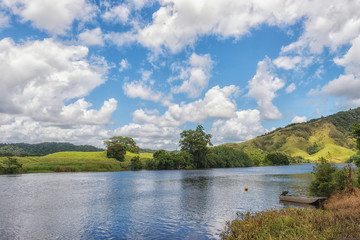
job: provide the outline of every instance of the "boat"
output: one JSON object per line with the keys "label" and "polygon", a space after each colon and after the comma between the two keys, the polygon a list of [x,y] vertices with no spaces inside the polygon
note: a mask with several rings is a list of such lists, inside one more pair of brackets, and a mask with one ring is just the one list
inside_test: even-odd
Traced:
{"label": "boat", "polygon": [[279,197],[280,201],[291,202],[305,204],[318,204],[323,201],[327,199],[327,197],[315,197],[296,195],[279,195]]}

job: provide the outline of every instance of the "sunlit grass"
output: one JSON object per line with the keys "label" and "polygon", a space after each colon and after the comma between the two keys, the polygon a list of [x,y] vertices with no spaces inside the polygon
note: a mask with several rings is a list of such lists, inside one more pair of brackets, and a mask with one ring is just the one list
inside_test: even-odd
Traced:
{"label": "sunlit grass", "polygon": [[[112,158],[106,158],[106,151],[103,152],[60,152],[38,157],[16,157],[18,161],[22,164],[25,171],[29,173],[46,172],[80,171],[91,172],[116,171],[127,170],[130,168],[130,161],[132,157],[136,156],[140,156],[140,158],[143,162],[147,159],[153,158],[151,153],[144,153],[136,154],[127,152],[124,162],[120,162]],[[5,157],[0,157],[0,163],[7,158]]]}

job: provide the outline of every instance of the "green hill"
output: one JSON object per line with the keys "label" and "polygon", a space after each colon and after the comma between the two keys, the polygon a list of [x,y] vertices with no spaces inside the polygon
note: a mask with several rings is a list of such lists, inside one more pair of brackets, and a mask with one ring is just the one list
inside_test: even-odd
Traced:
{"label": "green hill", "polygon": [[223,145],[247,152],[254,161],[261,161],[268,152],[282,152],[294,157],[300,157],[312,161],[316,161],[320,156],[335,162],[345,162],[348,158],[356,153],[356,142],[352,135],[352,125],[360,120],[360,108],[359,108],[337,113],[329,116],[311,120],[304,123],[291,124],[283,128],[280,128],[251,140],[241,143],[229,143]]}

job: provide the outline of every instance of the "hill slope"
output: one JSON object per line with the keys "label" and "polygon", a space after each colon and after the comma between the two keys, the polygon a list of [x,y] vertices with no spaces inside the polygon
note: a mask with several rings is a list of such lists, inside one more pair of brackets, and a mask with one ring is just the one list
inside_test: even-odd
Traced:
{"label": "hill slope", "polygon": [[334,162],[343,162],[356,153],[356,142],[352,135],[352,125],[360,120],[360,108],[340,112],[329,116],[311,120],[304,123],[291,124],[283,128],[280,128],[251,140],[241,143],[229,143],[225,145],[248,153],[254,160],[263,158],[267,153],[277,151],[285,153],[293,157],[301,157],[312,161],[316,160],[320,157],[324,157]]}

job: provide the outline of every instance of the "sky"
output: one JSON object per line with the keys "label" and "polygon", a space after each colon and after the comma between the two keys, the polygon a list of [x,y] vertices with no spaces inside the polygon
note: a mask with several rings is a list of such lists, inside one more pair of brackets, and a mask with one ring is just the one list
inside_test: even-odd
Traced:
{"label": "sky", "polygon": [[360,106],[360,0],[269,0],[129,0],[120,1],[104,0],[0,0],[0,143],[24,142],[35,143],[50,141],[92,145],[103,148],[103,141],[113,136],[128,136],[133,138],[141,148],[176,150],[182,130],[193,129],[200,123],[212,136],[212,144],[217,145],[228,142],[243,142],[272,130],[292,123],[303,122]]}

